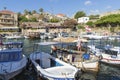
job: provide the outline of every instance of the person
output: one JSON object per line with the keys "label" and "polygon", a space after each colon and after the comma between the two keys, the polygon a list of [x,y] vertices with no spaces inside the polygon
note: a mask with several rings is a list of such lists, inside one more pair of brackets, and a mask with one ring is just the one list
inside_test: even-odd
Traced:
{"label": "person", "polygon": [[57,47],[53,45],[51,45],[51,55],[54,55],[52,56],[57,57]]}
{"label": "person", "polygon": [[82,41],[80,40],[80,36],[78,36],[77,47],[78,51],[81,51],[81,45]]}
{"label": "person", "polygon": [[78,51],[81,51],[81,41],[78,41],[77,46]]}

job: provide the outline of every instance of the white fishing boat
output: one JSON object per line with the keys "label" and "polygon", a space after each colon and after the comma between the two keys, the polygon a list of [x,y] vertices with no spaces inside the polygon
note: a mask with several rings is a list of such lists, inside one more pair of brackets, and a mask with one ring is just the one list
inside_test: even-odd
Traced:
{"label": "white fishing boat", "polygon": [[40,39],[48,39],[48,37],[47,33],[40,33]]}
{"label": "white fishing boat", "polygon": [[[76,72],[77,74],[78,69],[75,67],[67,63],[66,63],[63,61],[59,59],[54,57],[49,54],[50,53],[51,52],[47,50],[45,50],[49,52],[49,53],[45,52],[40,51],[36,50],[36,52],[34,52],[30,55],[30,59],[35,67],[37,72],[38,72],[39,75],[46,78],[50,80],[75,80],[75,77],[74,79]],[[62,44],[58,42],[44,42],[40,43],[34,44],[40,47],[45,46],[49,47],[47,46],[49,45]],[[35,47],[33,48],[37,49],[42,50],[39,48],[35,48]]]}
{"label": "white fishing boat", "polygon": [[91,39],[98,39],[107,38],[108,36],[99,35],[91,32],[88,33],[80,35],[84,38]]}
{"label": "white fishing boat", "polygon": [[3,43],[2,44],[0,50],[0,78],[2,78],[2,80],[8,80],[19,74],[26,66],[27,62],[27,59],[23,53],[23,48],[22,50],[23,44],[22,42],[5,42]]}
{"label": "white fishing boat", "polygon": [[21,39],[25,37],[21,35],[12,34],[10,35],[5,36],[6,39]]}
{"label": "white fishing boat", "polygon": [[[110,47],[110,45],[108,50],[108,45],[106,46],[101,46],[103,47],[99,48],[94,45],[90,46],[89,45],[90,50],[97,56],[99,57],[100,61],[106,63],[110,64],[114,64],[117,65],[118,64],[119,66],[120,62],[120,47]],[[107,47],[107,50],[106,48]]]}

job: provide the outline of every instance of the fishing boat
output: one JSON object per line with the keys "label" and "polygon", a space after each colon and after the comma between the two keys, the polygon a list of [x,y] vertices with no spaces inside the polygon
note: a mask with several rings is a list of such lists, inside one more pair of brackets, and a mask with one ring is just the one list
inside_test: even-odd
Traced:
{"label": "fishing boat", "polygon": [[[37,49],[36,51],[31,54],[30,55],[30,59],[32,62],[35,68],[39,75],[40,76],[44,77],[50,80],[75,80],[75,75],[78,71],[78,68],[75,67],[63,61],[58,58],[54,57],[55,56],[50,55],[50,51],[49,50],[44,48],[44,49],[45,50],[41,51],[38,50],[42,50],[43,47],[41,46],[46,46],[48,47],[49,45],[62,44],[58,42],[40,42],[42,43],[38,43],[34,44],[39,48],[33,47],[36,49]],[[45,52],[46,51],[48,52]]]}
{"label": "fishing boat", "polygon": [[91,49],[90,50],[97,56],[99,57],[100,61],[106,63],[110,64],[119,65],[120,63],[120,47],[115,47],[107,45],[105,46],[98,46],[100,47],[93,45],[88,47]]}
{"label": "fishing boat", "polygon": [[0,78],[2,78],[2,80],[8,80],[14,77],[20,73],[26,66],[27,62],[27,58],[26,57],[23,53],[23,43],[21,42],[3,42],[0,46]]}
{"label": "fishing boat", "polygon": [[[62,59],[67,62],[79,68],[83,69],[87,71],[89,70],[90,71],[98,72],[99,66],[99,61],[98,57],[97,57],[94,55],[87,52],[86,54],[85,51],[82,51],[82,47],[83,49],[85,45],[86,47],[86,43],[89,42],[85,39],[81,38],[77,37],[79,38],[73,38],[69,37],[65,38],[61,37],[59,38],[55,38],[54,41],[58,41],[61,42],[62,46],[63,47],[59,49],[59,51],[58,55],[60,59]],[[79,46],[81,46],[80,49],[81,47],[81,51],[79,50],[77,50],[78,45]]]}
{"label": "fishing boat", "polygon": [[81,68],[82,70],[87,71],[98,72],[99,68],[99,58],[92,54],[88,52],[74,50],[70,49],[64,49],[66,48],[60,50],[61,52],[61,54],[59,54],[59,58],[65,61],[66,62],[67,62],[77,67],[77,68]]}

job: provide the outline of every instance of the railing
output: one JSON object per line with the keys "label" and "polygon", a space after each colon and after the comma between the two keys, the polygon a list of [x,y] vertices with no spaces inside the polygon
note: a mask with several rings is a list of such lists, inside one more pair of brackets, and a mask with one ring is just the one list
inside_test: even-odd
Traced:
{"label": "railing", "polygon": [[2,24],[14,24],[14,22],[0,22]]}

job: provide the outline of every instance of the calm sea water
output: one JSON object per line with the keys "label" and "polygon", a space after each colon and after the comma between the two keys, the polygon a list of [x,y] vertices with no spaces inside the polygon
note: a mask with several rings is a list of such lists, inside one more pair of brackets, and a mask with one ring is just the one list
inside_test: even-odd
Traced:
{"label": "calm sea water", "polygon": [[[117,66],[113,65],[115,66],[106,64],[103,63],[100,63],[100,69],[97,76],[96,80],[120,80],[120,65]],[[29,56],[33,51],[33,47],[34,45],[32,44],[39,42],[43,42],[43,40],[38,39],[34,40],[30,39],[14,39],[15,42],[16,41],[20,41],[24,42],[24,53],[28,58]],[[32,68],[31,70],[25,70],[14,78],[10,80],[37,80],[37,77],[35,72]],[[85,75],[87,74],[86,78],[87,76],[88,78],[91,77],[95,77],[95,76],[89,73],[85,73],[82,75],[86,74]],[[13,40],[4,40],[7,41],[13,41]],[[48,41],[52,41],[50,40],[45,40]],[[86,80],[85,79],[82,79],[82,80]],[[88,80],[90,79],[86,79],[87,80]]]}

